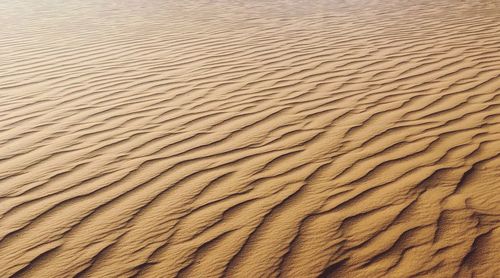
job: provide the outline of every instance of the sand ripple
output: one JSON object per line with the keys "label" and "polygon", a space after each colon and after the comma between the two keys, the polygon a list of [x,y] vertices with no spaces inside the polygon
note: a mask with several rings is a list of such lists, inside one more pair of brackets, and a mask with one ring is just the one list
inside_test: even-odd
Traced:
{"label": "sand ripple", "polygon": [[433,1],[340,1],[193,1],[104,1],[7,0],[0,3],[0,277],[224,277],[500,277],[500,69],[500,2],[495,0]]}

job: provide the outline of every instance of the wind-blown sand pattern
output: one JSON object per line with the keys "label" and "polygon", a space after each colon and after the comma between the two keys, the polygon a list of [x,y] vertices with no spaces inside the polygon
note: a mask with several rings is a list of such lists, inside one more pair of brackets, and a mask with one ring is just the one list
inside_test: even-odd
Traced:
{"label": "wind-blown sand pattern", "polygon": [[0,277],[363,277],[500,277],[500,44],[500,0],[439,1],[298,1],[107,1],[5,0],[0,6]]}

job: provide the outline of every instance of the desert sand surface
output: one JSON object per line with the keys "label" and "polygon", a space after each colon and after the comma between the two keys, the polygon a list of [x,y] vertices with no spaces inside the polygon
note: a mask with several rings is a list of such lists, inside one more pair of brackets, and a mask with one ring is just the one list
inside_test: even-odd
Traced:
{"label": "desert sand surface", "polygon": [[0,278],[9,277],[496,277],[500,277],[500,58],[500,1],[490,0],[392,0],[244,1],[148,0],[112,1],[5,0],[0,2]]}

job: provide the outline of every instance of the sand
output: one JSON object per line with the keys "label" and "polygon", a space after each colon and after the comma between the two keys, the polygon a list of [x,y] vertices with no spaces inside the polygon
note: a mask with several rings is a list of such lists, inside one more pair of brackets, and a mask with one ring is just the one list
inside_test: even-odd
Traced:
{"label": "sand", "polygon": [[500,0],[408,1],[404,0],[232,1],[158,0],[104,1],[8,0],[0,2],[0,270],[0,277],[359,277],[500,277],[500,42]]}

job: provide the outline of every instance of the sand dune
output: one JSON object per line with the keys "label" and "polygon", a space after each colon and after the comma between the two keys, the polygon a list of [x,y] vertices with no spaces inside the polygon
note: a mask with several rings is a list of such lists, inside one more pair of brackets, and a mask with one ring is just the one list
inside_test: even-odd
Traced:
{"label": "sand dune", "polygon": [[0,4],[0,277],[454,277],[500,277],[500,20],[500,2],[493,0],[435,1],[327,0],[313,1],[193,1],[105,1],[7,0]]}

